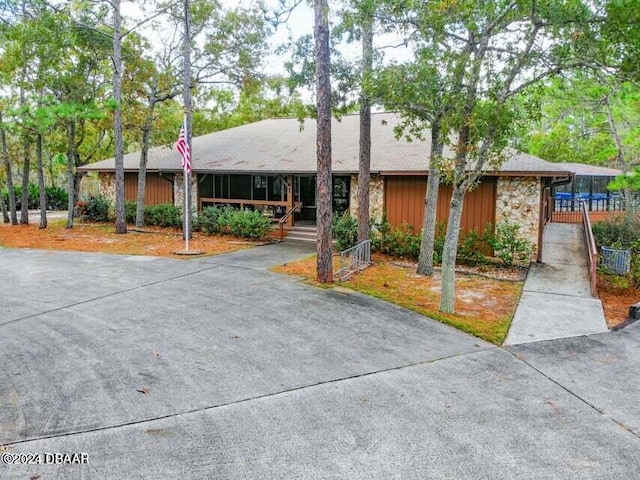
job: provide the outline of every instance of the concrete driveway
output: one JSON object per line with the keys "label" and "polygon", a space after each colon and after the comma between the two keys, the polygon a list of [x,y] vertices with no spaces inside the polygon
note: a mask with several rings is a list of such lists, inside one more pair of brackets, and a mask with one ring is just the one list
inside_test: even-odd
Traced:
{"label": "concrete driveway", "polygon": [[[620,332],[499,348],[408,311],[363,295],[307,287],[295,279],[268,272],[266,267],[309,254],[308,247],[274,245],[206,259],[181,261],[155,258],[21,250],[0,250],[0,278],[3,294],[0,306],[0,444],[6,445],[4,460],[43,462],[31,465],[0,465],[0,478],[40,479],[204,478],[229,479],[262,478],[357,479],[634,478],[640,468],[640,328],[634,325]],[[81,465],[62,464],[54,454],[80,454]]]}

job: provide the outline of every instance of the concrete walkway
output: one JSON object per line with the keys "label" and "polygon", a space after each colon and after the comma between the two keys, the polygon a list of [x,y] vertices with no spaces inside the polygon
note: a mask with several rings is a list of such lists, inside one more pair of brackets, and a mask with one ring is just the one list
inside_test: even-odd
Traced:
{"label": "concrete walkway", "polygon": [[523,294],[504,345],[513,345],[539,341],[580,336],[608,331],[601,301],[590,294],[587,253],[584,245],[582,225],[574,224],[550,223],[545,230],[544,238],[543,263],[533,264],[524,285]]}

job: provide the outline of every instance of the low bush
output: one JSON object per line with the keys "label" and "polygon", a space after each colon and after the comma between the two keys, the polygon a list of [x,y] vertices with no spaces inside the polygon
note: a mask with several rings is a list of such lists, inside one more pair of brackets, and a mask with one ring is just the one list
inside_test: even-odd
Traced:
{"label": "low bush", "polygon": [[418,259],[420,250],[421,240],[421,235],[413,233],[413,227],[405,223],[399,228],[393,228],[385,218],[381,224],[375,226],[372,232],[372,249],[375,251],[397,257],[405,258]]}
{"label": "low bush", "polygon": [[264,238],[271,229],[271,221],[259,211],[251,210],[237,210],[233,216],[233,220],[230,226],[230,233],[243,238],[256,239],[255,240]]}
{"label": "low bush", "polygon": [[194,219],[193,227],[195,231],[200,231],[206,234],[215,234],[220,232],[220,226],[218,220],[223,210],[223,208],[215,206],[209,206],[203,208]]}
{"label": "low bush", "polygon": [[487,232],[490,232],[490,229],[485,229],[485,234],[480,235],[475,228],[466,233],[462,242],[458,248],[458,256],[460,259],[473,264],[486,263],[487,257],[484,252],[488,249],[488,241]]}
{"label": "low bush", "polygon": [[133,224],[135,224],[136,220],[136,215],[137,207],[136,202],[130,201],[126,201],[125,204],[125,219],[126,223]]}
{"label": "low bush", "polygon": [[152,205],[145,208],[145,224],[153,226],[168,227],[182,227],[182,212],[180,208],[170,203],[163,203],[165,204]]}
{"label": "low bush", "polygon": [[111,203],[107,198],[100,195],[88,197],[90,198],[86,200],[81,200],[76,203],[77,213],[84,221],[93,222],[108,222],[111,218],[110,212],[111,210]]}
{"label": "low bush", "polygon": [[496,226],[495,234],[491,235],[485,235],[487,240],[494,250],[495,256],[501,259],[506,266],[513,266],[517,264],[528,264],[532,253],[532,243],[519,235],[520,225],[505,223],[501,223]]}
{"label": "low bush", "polygon": [[[45,188],[45,195],[48,210],[65,210],[67,207],[67,192],[63,188],[50,186]],[[39,187],[34,184],[29,184],[29,196],[28,209],[39,209]],[[22,189],[18,184],[15,189],[16,206],[18,210],[21,209],[22,201],[21,195]],[[2,198],[6,206],[9,206],[8,190],[6,188],[1,191]]]}
{"label": "low bush", "polygon": [[621,216],[606,221],[593,223],[592,230],[595,239],[598,246],[606,246],[614,248],[630,249],[633,243],[640,240],[640,218],[630,221]]}
{"label": "low bush", "polygon": [[259,211],[245,210],[238,210],[228,206],[224,207],[210,206],[205,208],[194,218],[194,230],[201,231],[206,234],[210,234],[225,233],[244,238],[255,239],[262,239],[267,235],[271,228],[271,221]]}
{"label": "low bush", "polygon": [[340,251],[346,250],[356,245],[358,236],[358,227],[356,219],[347,211],[341,215],[334,215],[332,223],[332,235],[336,242],[337,249]]}

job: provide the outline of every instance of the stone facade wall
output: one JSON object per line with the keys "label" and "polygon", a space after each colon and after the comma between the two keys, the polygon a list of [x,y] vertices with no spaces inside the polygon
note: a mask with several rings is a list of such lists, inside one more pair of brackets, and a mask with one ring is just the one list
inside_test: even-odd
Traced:
{"label": "stone facade wall", "polygon": [[[183,172],[176,172],[174,179],[174,204],[177,206],[182,208],[184,203],[184,181]],[[197,189],[198,185],[197,180],[197,174],[191,174],[191,210],[197,210],[198,204],[198,194]]]}
{"label": "stone facade wall", "polygon": [[[370,217],[377,223],[381,223],[384,212],[384,179],[379,175],[371,175],[370,182]],[[358,175],[351,175],[350,198],[350,207],[349,209],[352,216],[357,217],[358,207]]]}
{"label": "stone facade wall", "polygon": [[110,200],[113,205],[115,205],[116,190],[115,181],[115,173],[101,172],[99,174],[99,194],[104,197]]}
{"label": "stone facade wall", "polygon": [[517,224],[521,226],[520,233],[534,244],[534,255],[538,245],[540,196],[540,177],[499,177],[497,182],[496,201],[496,224],[503,223]]}

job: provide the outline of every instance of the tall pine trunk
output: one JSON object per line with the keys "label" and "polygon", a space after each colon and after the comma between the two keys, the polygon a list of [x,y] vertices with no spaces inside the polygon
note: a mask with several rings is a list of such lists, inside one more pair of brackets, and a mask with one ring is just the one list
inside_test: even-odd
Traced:
{"label": "tall pine trunk", "polygon": [[145,122],[142,129],[143,133],[139,166],[137,198],[136,205],[136,227],[142,228],[144,225],[145,193],[146,187],[146,171],[148,159],[148,152],[150,144],[151,131],[153,122],[153,117],[155,105],[155,87],[154,91],[149,98],[149,105]]}
{"label": "tall pine trunk", "polygon": [[75,164],[76,160],[75,149],[75,124],[74,120],[67,120],[67,140],[68,144],[67,153],[67,182],[68,202],[67,206],[68,212],[66,228],[73,228],[74,222],[74,211],[76,198],[75,191]]}
{"label": "tall pine trunk", "polygon": [[43,138],[41,133],[38,133],[36,139],[36,156],[38,175],[39,193],[40,221],[39,228],[43,229],[47,227],[47,215],[46,192],[46,188],[44,175],[43,154]]}
{"label": "tall pine trunk", "polygon": [[23,147],[23,176],[22,181],[21,204],[21,209],[20,224],[26,225],[29,224],[28,214],[29,200],[29,185],[30,163],[30,150],[28,141],[25,140]]}
{"label": "tall pine trunk", "polygon": [[316,191],[317,213],[317,280],[322,283],[329,283],[333,281],[332,255],[332,211],[331,144],[331,95],[330,72],[329,27],[329,9],[327,0],[314,0],[315,28],[316,79],[317,83],[317,172]]}
{"label": "tall pine trunk", "polygon": [[435,238],[437,222],[436,218],[440,180],[440,171],[438,167],[438,163],[442,155],[444,146],[440,133],[440,120],[437,119],[432,122],[431,129],[431,148],[429,168],[429,173],[425,198],[425,209],[424,213],[422,237],[418,264],[416,273],[421,275],[432,276],[434,271]]}
{"label": "tall pine trunk", "polygon": [[441,279],[441,295],[439,307],[439,311],[445,313],[454,313],[455,309],[455,270],[458,245],[462,216],[462,211],[464,200],[465,190],[454,184],[451,201],[445,242],[443,252]]}
{"label": "tall pine trunk", "polygon": [[127,233],[125,213],[124,176],[124,168],[123,161],[124,151],[122,125],[122,92],[121,88],[122,76],[122,57],[121,53],[122,47],[121,18],[120,0],[110,0],[113,7],[114,24],[113,41],[113,63],[114,67],[113,84],[113,92],[116,105],[114,113],[115,173],[115,188],[116,192],[115,205],[116,214],[115,231],[118,235]]}
{"label": "tall pine trunk", "polygon": [[360,104],[360,129],[359,152],[358,199],[358,243],[369,240],[370,234],[370,176],[371,154],[371,110],[370,99],[365,89],[365,83],[373,68],[373,20],[368,14],[363,18],[362,29],[362,45],[363,65]]}
{"label": "tall pine trunk", "polygon": [[[6,180],[8,195],[10,219],[12,225],[18,225],[16,204],[15,189],[13,179],[11,163],[8,151],[8,147],[6,137],[6,133],[4,129],[0,127],[0,139],[2,150],[3,163],[5,168]],[[2,114],[0,111],[0,125],[2,122]]]}

